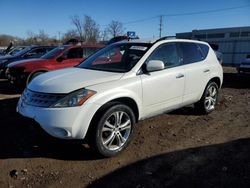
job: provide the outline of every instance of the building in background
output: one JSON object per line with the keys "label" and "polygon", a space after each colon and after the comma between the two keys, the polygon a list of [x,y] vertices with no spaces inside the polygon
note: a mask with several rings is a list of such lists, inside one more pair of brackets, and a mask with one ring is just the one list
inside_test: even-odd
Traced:
{"label": "building in background", "polygon": [[176,38],[187,39],[192,39],[204,41],[209,42],[207,43],[218,45],[218,51],[222,52],[223,54],[223,65],[237,66],[245,59],[248,54],[250,54],[250,27],[235,27],[233,28],[222,28],[214,29],[198,30],[194,30],[191,32],[178,33],[176,34]]}

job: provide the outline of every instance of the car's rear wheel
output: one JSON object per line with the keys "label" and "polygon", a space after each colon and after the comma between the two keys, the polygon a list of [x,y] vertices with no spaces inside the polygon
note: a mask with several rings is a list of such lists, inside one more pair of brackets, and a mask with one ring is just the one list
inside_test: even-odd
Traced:
{"label": "car's rear wheel", "polygon": [[133,131],[133,127],[135,123],[135,117],[133,111],[127,106],[123,104],[117,103],[110,107],[102,113],[99,120],[96,124],[92,134],[92,141],[91,145],[95,148],[97,152],[103,156],[108,157],[114,156],[120,153],[127,146],[131,139]]}
{"label": "car's rear wheel", "polygon": [[218,86],[215,82],[211,81],[213,82],[209,82],[205,89],[205,90],[201,99],[196,104],[195,102],[195,107],[198,111],[199,112],[203,114],[207,114],[211,112],[215,109],[215,105],[217,104],[218,98]]}

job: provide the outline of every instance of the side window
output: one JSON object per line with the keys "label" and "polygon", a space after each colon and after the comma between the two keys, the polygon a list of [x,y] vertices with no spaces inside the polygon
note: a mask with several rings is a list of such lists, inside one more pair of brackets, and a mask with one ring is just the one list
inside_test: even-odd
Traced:
{"label": "side window", "polygon": [[186,64],[188,64],[198,62],[203,60],[204,59],[199,46],[194,43],[186,42],[183,42],[179,43],[179,44],[183,59],[183,63]]}
{"label": "side window", "polygon": [[207,56],[209,51],[209,47],[207,45],[203,44],[197,44],[200,48],[202,52],[203,58],[204,60]]}
{"label": "side window", "polygon": [[54,49],[52,48],[46,48],[45,51],[46,49],[46,53]]}
{"label": "side window", "polygon": [[82,58],[83,56],[83,49],[81,48],[71,48],[73,49],[69,49],[66,53],[66,59],[71,59]]}
{"label": "side window", "polygon": [[34,49],[25,54],[24,57],[29,58],[35,57],[39,57],[45,54],[46,53],[46,49],[42,48],[36,48],[38,49]]}
{"label": "side window", "polygon": [[164,62],[165,68],[168,68],[178,66],[181,64],[180,57],[179,57],[176,43],[167,43],[169,44],[164,44],[155,49],[146,61],[146,63],[151,60],[159,60]]}
{"label": "side window", "polygon": [[83,49],[84,53],[83,51],[83,57],[86,58],[94,53],[99,49],[96,48],[85,48]]}

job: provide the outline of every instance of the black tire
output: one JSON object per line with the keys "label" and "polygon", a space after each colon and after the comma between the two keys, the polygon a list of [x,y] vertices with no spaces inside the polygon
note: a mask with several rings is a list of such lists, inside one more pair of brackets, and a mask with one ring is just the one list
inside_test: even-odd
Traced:
{"label": "black tire", "polygon": [[[218,95],[219,91],[218,86],[215,82],[211,81],[207,84],[207,85],[201,98],[194,106],[198,113],[203,114],[208,114],[215,110],[215,105],[217,104],[218,100]],[[216,93],[213,93],[214,92]]]}
{"label": "black tire", "polygon": [[[92,128],[90,136],[90,145],[96,152],[102,156],[107,157],[111,157],[116,155],[122,152],[127,146],[131,140],[133,133],[133,129],[135,122],[135,116],[131,108],[123,104],[119,103],[115,103],[110,106],[110,105],[102,111],[99,115],[94,117],[93,123],[91,124]],[[116,117],[121,116],[121,120],[119,126],[116,120]],[[125,126],[122,128],[122,125],[124,125],[129,122],[128,126]],[[111,125],[115,127],[111,129]],[[110,142],[107,141],[111,138]],[[127,129],[122,130],[125,127]],[[108,126],[106,125],[108,121]],[[124,141],[124,143],[121,142]]]}
{"label": "black tire", "polygon": [[44,72],[38,71],[40,72],[36,72],[29,76],[26,82],[26,86],[27,85],[36,77],[44,73],[46,72]]}

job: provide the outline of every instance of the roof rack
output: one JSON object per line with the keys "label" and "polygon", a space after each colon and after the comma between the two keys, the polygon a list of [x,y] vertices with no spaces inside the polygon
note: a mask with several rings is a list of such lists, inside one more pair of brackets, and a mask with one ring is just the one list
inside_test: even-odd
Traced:
{"label": "roof rack", "polygon": [[176,39],[176,36],[166,36],[162,37],[155,41],[154,43],[156,43],[163,40]]}

